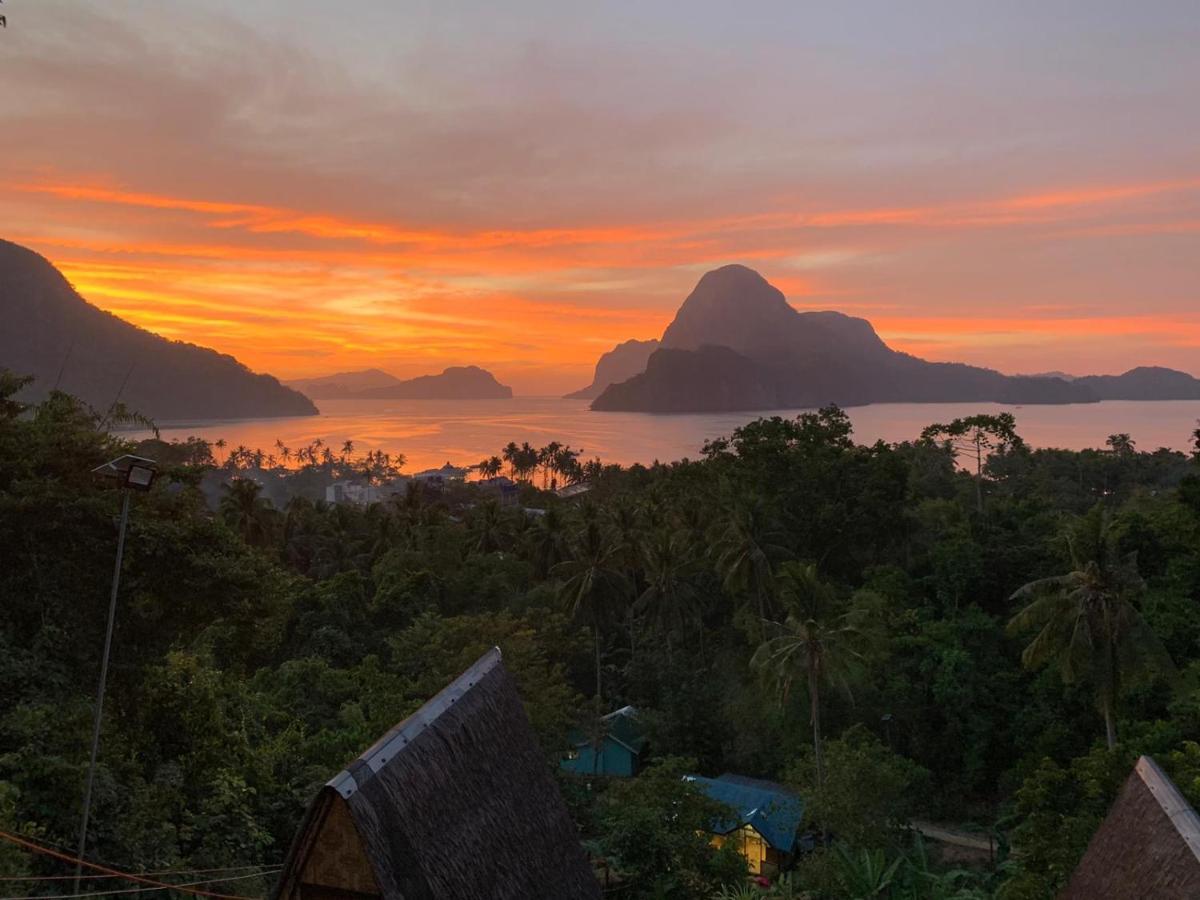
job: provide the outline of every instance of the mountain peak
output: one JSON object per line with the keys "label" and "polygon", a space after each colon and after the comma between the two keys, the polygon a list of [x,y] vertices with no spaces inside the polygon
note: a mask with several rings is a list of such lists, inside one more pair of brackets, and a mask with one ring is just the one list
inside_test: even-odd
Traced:
{"label": "mountain peak", "polygon": [[891,352],[878,337],[869,322],[834,311],[800,312],[791,306],[781,291],[772,285],[758,272],[744,265],[730,264],[706,273],[684,302],[663,335],[662,347],[694,350],[706,345],[722,345],[756,358],[793,358],[798,355],[824,355],[834,344],[854,356],[876,357]]}

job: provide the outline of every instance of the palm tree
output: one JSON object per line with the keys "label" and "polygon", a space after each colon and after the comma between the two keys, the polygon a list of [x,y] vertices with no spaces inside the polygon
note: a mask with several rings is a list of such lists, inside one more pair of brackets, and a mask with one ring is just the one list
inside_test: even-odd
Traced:
{"label": "palm tree", "polygon": [[583,468],[578,460],[580,452],[573,449],[568,445],[563,447],[557,452],[553,470],[562,478],[563,484],[571,484],[581,479],[583,475]]}
{"label": "palm tree", "polygon": [[543,490],[547,489],[550,477],[550,473],[555,470],[555,466],[558,454],[562,448],[561,442],[552,441],[538,451],[538,462],[542,469],[542,484]]}
{"label": "palm tree", "polygon": [[[668,655],[672,653],[674,635],[685,636],[690,627],[699,623],[701,610],[699,594],[691,578],[696,563],[689,550],[687,536],[681,532],[658,531],[646,545],[644,553],[644,568],[647,585],[638,598],[636,604],[636,611],[649,617],[655,629],[666,637]],[[703,627],[699,631],[702,655]]]}
{"label": "palm tree", "polygon": [[492,456],[481,461],[477,467],[481,475],[485,478],[493,478],[497,476],[501,470],[502,466],[502,462],[500,458],[496,456]]}
{"label": "palm tree", "polygon": [[751,660],[751,666],[764,674],[778,688],[782,700],[786,701],[794,684],[799,680],[807,690],[813,733],[814,753],[818,790],[823,784],[823,770],[821,719],[821,686],[831,684],[849,694],[849,683],[862,658],[854,646],[861,637],[853,613],[844,610],[832,585],[820,578],[815,565],[794,563],[781,565],[778,578],[780,599],[787,614],[782,623],[773,623],[775,634],[760,645]]}
{"label": "palm tree", "polygon": [[470,520],[470,529],[472,540],[472,548],[476,553],[485,554],[500,550],[508,541],[508,528],[499,503],[494,500],[488,500],[478,506]]}
{"label": "palm tree", "polygon": [[539,456],[538,450],[527,442],[523,442],[516,454],[516,468],[517,476],[523,480],[529,481],[536,472]]}
{"label": "palm tree", "polygon": [[1035,580],[1019,588],[1010,599],[1029,601],[1007,624],[1010,635],[1037,628],[1037,633],[1022,653],[1022,663],[1031,670],[1056,661],[1065,684],[1084,678],[1092,682],[1097,692],[1097,702],[1104,719],[1107,747],[1116,747],[1115,707],[1123,678],[1151,670],[1174,671],[1168,654],[1136,606],[1145,586],[1137,567],[1136,553],[1121,553],[1107,510],[1098,504],[1066,535],[1072,569],[1066,574]]}
{"label": "palm tree", "polygon": [[509,477],[516,480],[518,456],[520,449],[515,442],[510,441],[502,450],[502,456],[504,461],[508,463],[509,467]]}
{"label": "palm tree", "polygon": [[540,578],[545,578],[555,566],[566,558],[569,550],[564,518],[558,507],[552,505],[546,511],[544,515],[537,517],[531,528],[527,531],[527,540],[536,575]]}
{"label": "palm tree", "polygon": [[596,688],[595,699],[597,714],[602,707],[600,635],[602,625],[614,617],[614,612],[622,607],[629,592],[628,584],[620,564],[621,547],[608,539],[596,520],[592,519],[585,526],[573,544],[571,558],[554,566],[550,574],[560,579],[559,596],[571,617],[591,628],[594,643]]}
{"label": "palm tree", "polygon": [[273,525],[274,509],[268,499],[260,496],[262,486],[249,479],[237,478],[224,486],[225,496],[221,499],[219,508],[222,520],[240,534],[245,543],[251,546],[263,546],[269,541]]}
{"label": "palm tree", "polygon": [[765,636],[765,623],[768,617],[767,600],[772,590],[774,571],[773,559],[785,555],[786,551],[774,542],[778,535],[771,527],[765,504],[758,498],[749,501],[735,502],[718,534],[713,547],[716,569],[722,578],[725,589],[732,594],[750,594],[755,598],[761,627],[760,634]]}

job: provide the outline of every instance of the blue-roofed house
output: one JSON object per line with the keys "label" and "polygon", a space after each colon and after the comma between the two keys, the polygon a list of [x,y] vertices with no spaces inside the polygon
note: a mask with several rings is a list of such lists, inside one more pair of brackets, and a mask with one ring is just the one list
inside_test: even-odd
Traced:
{"label": "blue-roofed house", "polygon": [[719,847],[733,841],[747,860],[750,872],[754,874],[770,874],[783,870],[792,861],[797,849],[798,832],[804,810],[803,800],[783,786],[770,782],[726,773],[717,778],[685,776],[707,797],[728,807],[732,811],[730,818],[712,823],[713,845]]}
{"label": "blue-roofed house", "polygon": [[637,774],[647,741],[633,706],[626,706],[600,718],[602,733],[599,740],[582,729],[574,729],[569,736],[571,748],[559,764],[562,770],[576,775],[587,776],[595,775],[621,777],[631,777]]}

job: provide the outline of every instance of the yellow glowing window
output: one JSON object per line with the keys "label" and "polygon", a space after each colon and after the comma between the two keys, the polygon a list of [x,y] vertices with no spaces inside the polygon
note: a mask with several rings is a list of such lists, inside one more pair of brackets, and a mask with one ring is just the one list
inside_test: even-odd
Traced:
{"label": "yellow glowing window", "polygon": [[767,858],[767,844],[760,834],[750,826],[744,826],[738,830],[725,835],[713,835],[710,842],[713,847],[719,849],[728,842],[733,842],[740,853],[746,858],[749,871],[753,874],[761,874]]}

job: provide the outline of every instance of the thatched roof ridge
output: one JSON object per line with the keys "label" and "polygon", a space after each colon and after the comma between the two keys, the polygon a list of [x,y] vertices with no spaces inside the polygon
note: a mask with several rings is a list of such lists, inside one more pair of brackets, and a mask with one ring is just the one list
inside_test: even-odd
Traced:
{"label": "thatched roof ridge", "polygon": [[601,892],[578,840],[578,835],[531,730],[513,682],[501,663],[499,650],[493,649],[418,711],[391,730],[327,784],[311,807],[287,860],[276,897],[298,897],[310,855],[322,840],[321,830],[333,807],[344,802],[381,896],[401,900],[444,900],[483,896],[500,900],[598,898]]}
{"label": "thatched roof ridge", "polygon": [[1063,892],[1059,900],[1114,900],[1135,897],[1153,897],[1157,900],[1179,900],[1200,897],[1200,818],[1178,789],[1150,757],[1142,756],[1122,788]]}

